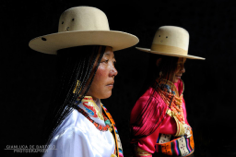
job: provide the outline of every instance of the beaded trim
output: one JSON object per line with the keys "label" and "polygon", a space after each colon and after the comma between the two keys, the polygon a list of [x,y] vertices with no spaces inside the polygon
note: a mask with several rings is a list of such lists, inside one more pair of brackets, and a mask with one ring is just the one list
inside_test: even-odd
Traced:
{"label": "beaded trim", "polygon": [[151,156],[152,154],[144,150],[137,146],[135,146],[136,148],[135,147],[136,153],[136,155],[139,156]]}
{"label": "beaded trim", "polygon": [[111,124],[108,118],[103,114],[104,121],[106,125],[107,126],[103,126],[97,123],[89,117],[89,116],[84,110],[77,106],[75,106],[75,109],[79,110],[77,111],[83,114],[89,121],[93,123],[96,128],[101,131],[107,131],[110,127]]}
{"label": "beaded trim", "polygon": [[172,116],[175,116],[181,123],[185,123],[182,106],[182,102],[183,96],[181,93],[180,97],[178,91],[175,86],[172,82],[165,79],[158,79],[157,82],[157,87],[156,89],[159,94],[166,104],[168,105],[172,112]]}

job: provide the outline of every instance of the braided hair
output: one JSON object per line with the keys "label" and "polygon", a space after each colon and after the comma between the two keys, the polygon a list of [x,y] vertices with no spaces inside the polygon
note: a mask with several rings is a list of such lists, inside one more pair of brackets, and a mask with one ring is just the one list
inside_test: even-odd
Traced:
{"label": "braided hair", "polygon": [[[148,89],[148,88],[153,87],[153,91],[150,96],[150,97],[142,108],[135,121],[131,126],[131,135],[132,139],[135,139],[144,137],[148,136],[154,132],[159,126],[164,119],[164,117],[160,118],[161,117],[156,117],[157,113],[155,105],[159,105],[157,101],[154,105],[152,102],[153,97],[155,97],[155,92],[156,94],[158,84],[156,83],[156,79],[160,77],[160,72],[162,73],[161,77],[165,78],[170,81],[173,77],[174,71],[175,71],[177,67],[178,57],[161,56],[161,55],[154,54],[150,54],[149,58],[149,62],[147,74],[146,79],[140,93],[139,92],[138,98],[142,96]],[[161,58],[160,64],[157,67],[156,63],[159,58]],[[152,122],[153,125],[147,125],[146,126],[147,122]],[[152,120],[155,119],[155,122]],[[163,109],[160,110],[164,110],[164,107]]]}
{"label": "braided hair", "polygon": [[[74,105],[79,104],[84,97],[88,91],[90,87],[99,65],[106,48],[106,46],[80,46],[58,50],[57,55],[57,73],[59,77],[58,84],[57,89],[56,87],[57,94],[49,110],[45,120],[45,126],[43,132],[43,141],[41,142],[48,144],[52,137],[54,131],[71,112],[73,109]],[[76,101],[78,97],[80,98],[78,102]]]}

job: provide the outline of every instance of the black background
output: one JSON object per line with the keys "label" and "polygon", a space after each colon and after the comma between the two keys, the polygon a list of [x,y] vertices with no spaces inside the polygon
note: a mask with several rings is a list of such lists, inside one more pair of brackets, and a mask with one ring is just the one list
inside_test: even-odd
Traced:
{"label": "black background", "polygon": [[[205,57],[206,61],[187,60],[186,67],[186,72],[183,77],[185,84],[185,91],[184,95],[186,102],[189,122],[193,129],[196,147],[195,157],[223,156],[236,156],[235,97],[235,80],[236,54],[235,49],[236,7],[233,0],[199,0],[147,1],[128,0],[124,1],[71,1],[67,0],[9,1],[4,0],[0,3],[1,57],[1,116],[1,130],[3,130],[2,151],[5,156],[38,156],[38,153],[16,153],[4,149],[8,146],[16,145],[21,146],[38,145],[44,118],[52,97],[55,80],[55,71],[56,57],[35,52],[28,47],[28,41],[35,37],[57,32],[58,22],[61,13],[68,8],[81,5],[94,6],[105,12],[108,18],[111,30],[118,30],[128,32],[139,37],[140,41],[136,46],[150,48],[155,33],[158,27],[165,25],[173,25],[182,27],[188,30],[190,34],[189,54]],[[122,141],[125,156],[133,156],[129,142],[129,120],[130,112],[135,102],[146,75],[148,59],[148,55],[133,47],[116,53],[118,74],[112,96],[103,102],[115,119]]]}

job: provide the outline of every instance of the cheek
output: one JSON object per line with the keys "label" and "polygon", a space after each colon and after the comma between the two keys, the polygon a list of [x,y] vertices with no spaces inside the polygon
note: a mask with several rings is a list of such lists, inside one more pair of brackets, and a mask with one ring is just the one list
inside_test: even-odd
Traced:
{"label": "cheek", "polygon": [[108,75],[106,68],[104,66],[100,65],[98,68],[93,81],[92,83],[93,87],[98,88],[100,88],[105,85],[105,82]]}
{"label": "cheek", "polygon": [[173,74],[172,78],[174,83],[175,83],[177,78],[176,79],[176,75],[180,72],[179,71],[177,68],[176,70]]}
{"label": "cheek", "polygon": [[104,99],[110,97],[111,93],[110,93],[111,91],[108,92],[107,88],[106,87],[106,86],[108,82],[109,73],[108,69],[104,66],[99,66],[95,75],[92,83],[89,90],[88,95],[89,95],[95,98]]}
{"label": "cheek", "polygon": [[107,77],[107,73],[105,68],[103,66],[99,66],[96,73],[94,80],[95,81],[96,79],[97,83],[102,82],[103,82],[103,80]]}
{"label": "cheek", "polygon": [[174,74],[178,74],[180,71],[180,67],[176,67],[178,68],[175,70]]}

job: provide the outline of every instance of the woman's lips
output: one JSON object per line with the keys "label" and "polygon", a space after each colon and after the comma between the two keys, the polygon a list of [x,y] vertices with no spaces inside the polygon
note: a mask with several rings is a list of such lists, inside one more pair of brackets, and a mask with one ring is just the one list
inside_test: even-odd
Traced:
{"label": "woman's lips", "polygon": [[113,88],[114,84],[114,82],[110,83],[105,86],[111,87],[109,88]]}
{"label": "woman's lips", "polygon": [[182,76],[183,75],[176,75],[175,77],[180,79]]}

